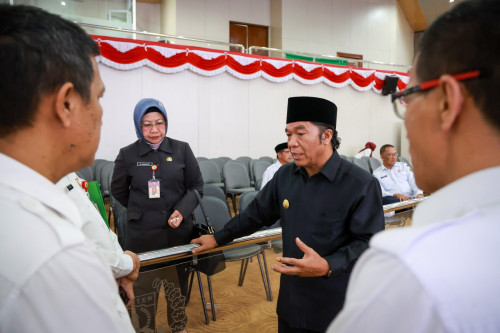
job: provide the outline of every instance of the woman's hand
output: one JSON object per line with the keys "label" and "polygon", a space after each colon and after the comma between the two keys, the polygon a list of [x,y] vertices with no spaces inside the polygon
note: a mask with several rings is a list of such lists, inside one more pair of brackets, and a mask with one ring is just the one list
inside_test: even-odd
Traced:
{"label": "woman's hand", "polygon": [[168,225],[172,228],[177,228],[183,220],[183,216],[181,214],[178,210],[174,210],[174,211],[168,220]]}

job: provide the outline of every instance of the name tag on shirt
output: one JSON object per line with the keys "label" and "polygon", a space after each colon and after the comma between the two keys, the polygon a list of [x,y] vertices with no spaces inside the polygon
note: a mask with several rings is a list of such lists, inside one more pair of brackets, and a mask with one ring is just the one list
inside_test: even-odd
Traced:
{"label": "name tag on shirt", "polygon": [[153,162],[137,162],[137,165],[138,167],[143,166],[151,167],[153,164]]}
{"label": "name tag on shirt", "polygon": [[387,175],[385,175],[380,177],[382,178],[380,179],[385,178],[387,177]]}

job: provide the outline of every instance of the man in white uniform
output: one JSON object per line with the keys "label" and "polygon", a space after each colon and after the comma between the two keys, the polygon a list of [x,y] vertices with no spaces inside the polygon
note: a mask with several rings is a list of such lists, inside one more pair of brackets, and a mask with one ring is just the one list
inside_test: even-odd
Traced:
{"label": "man in white uniform", "polygon": [[109,263],[114,277],[126,293],[128,300],[127,306],[132,305],[134,298],[133,283],[138,277],[140,266],[140,261],[136,254],[130,251],[123,251],[114,232],[110,230],[97,209],[89,199],[87,192],[82,187],[83,179],[79,178],[75,172],[72,172],[58,181],[57,186],[65,190],[70,199],[75,203],[79,211],[83,225],[82,230],[86,237],[94,244],[97,251]]}
{"label": "man in white uniform", "polygon": [[378,180],[381,187],[384,205],[409,200],[415,198],[423,198],[423,191],[417,187],[417,186],[413,172],[407,164],[403,162],[397,162],[397,152],[393,145],[387,144],[381,147],[380,151],[380,155],[383,163],[380,167],[374,170],[373,174]]}
{"label": "man in white uniform", "polygon": [[500,267],[497,262],[500,251],[500,145],[500,100],[497,95],[500,84],[500,43],[494,42],[500,40],[500,2],[496,0],[462,1],[430,25],[420,40],[407,89],[393,95],[393,103],[405,102],[397,107],[398,114],[404,117],[416,179],[419,187],[433,194],[415,209],[412,227],[382,232],[372,238],[370,246],[357,263],[351,277],[343,310],[329,327],[328,332],[475,332],[500,332]]}
{"label": "man in white uniform", "polygon": [[83,225],[76,206],[55,183],[69,172],[88,166],[93,162],[100,135],[102,112],[99,100],[105,90],[94,57],[99,51],[94,41],[77,25],[35,7],[0,5],[0,72],[2,76],[0,83],[0,198],[0,263],[0,332],[134,332],[129,316],[118,294],[118,288],[108,264],[100,257],[81,231]]}
{"label": "man in white uniform", "polygon": [[275,148],[275,151],[277,155],[277,161],[266,169],[263,175],[262,183],[261,188],[263,188],[273,177],[276,171],[284,164],[291,162],[292,158],[291,152],[288,147],[288,142],[278,144]]}

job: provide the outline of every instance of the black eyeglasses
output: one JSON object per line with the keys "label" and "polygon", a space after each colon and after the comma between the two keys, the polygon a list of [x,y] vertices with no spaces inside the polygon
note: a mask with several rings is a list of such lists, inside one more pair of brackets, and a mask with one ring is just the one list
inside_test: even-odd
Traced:
{"label": "black eyeglasses", "polygon": [[[439,83],[439,79],[427,81],[415,86],[393,94],[391,95],[391,99],[396,116],[400,118],[400,119],[404,119],[407,109],[407,103],[404,99],[410,94],[418,92],[423,92],[431,89],[437,87]],[[452,75],[457,81],[467,80],[480,77],[481,72],[478,70]]]}

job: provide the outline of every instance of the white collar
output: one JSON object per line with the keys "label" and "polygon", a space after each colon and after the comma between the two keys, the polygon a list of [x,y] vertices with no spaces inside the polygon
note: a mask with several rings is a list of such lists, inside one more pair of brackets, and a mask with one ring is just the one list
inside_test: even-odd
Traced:
{"label": "white collar", "polygon": [[497,192],[500,187],[500,167],[493,167],[475,172],[459,179],[451,183],[434,193],[426,200],[418,205],[413,215],[413,226],[424,226],[436,222],[456,218],[465,215],[473,210],[480,209],[487,206],[496,205],[500,206],[500,197]]}
{"label": "white collar", "polygon": [[14,159],[0,152],[0,173],[3,175],[0,178],[0,183],[17,191],[42,203],[68,220],[74,225],[81,229],[82,222],[76,206],[63,191],[52,182],[34,170]]}

